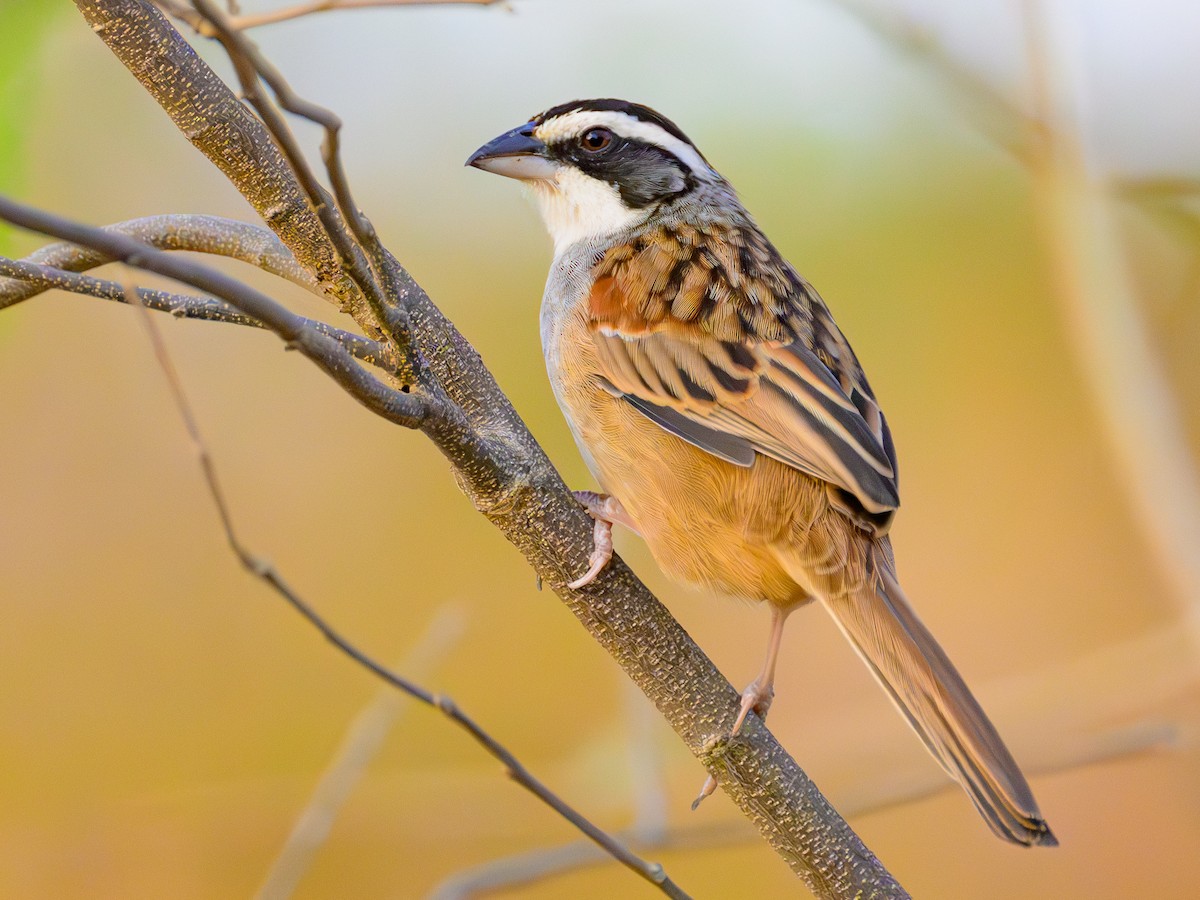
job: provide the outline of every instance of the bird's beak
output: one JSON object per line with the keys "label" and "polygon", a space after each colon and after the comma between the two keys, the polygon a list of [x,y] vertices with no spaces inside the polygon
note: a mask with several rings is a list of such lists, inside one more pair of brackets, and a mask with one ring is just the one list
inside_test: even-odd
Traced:
{"label": "bird's beak", "polygon": [[549,157],[545,144],[533,136],[534,124],[530,122],[503,134],[482,146],[469,157],[465,164],[488,172],[522,180],[545,180],[553,178],[559,165]]}

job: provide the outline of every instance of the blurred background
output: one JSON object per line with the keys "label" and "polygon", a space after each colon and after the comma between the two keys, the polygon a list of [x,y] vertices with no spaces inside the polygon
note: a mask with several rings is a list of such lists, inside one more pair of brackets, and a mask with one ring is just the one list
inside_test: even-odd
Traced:
{"label": "blurred background", "polygon": [[[824,295],[870,374],[900,448],[904,507],[893,533],[905,589],[1011,744],[1063,846],[1026,852],[994,839],[958,788],[944,779],[824,613],[814,607],[788,627],[770,727],[915,897],[1178,897],[1200,890],[1197,617],[1200,606],[1200,205],[1199,7],[1189,3],[756,0],[744,3],[514,0],[508,5],[334,12],[253,32],[300,93],[339,112],[354,191],[389,246],[475,345],[572,486],[592,486],[545,383],[536,320],[550,242],[515,184],[461,167],[472,149],[545,107],[581,96],[641,100],[674,119],[736,187],[769,236]],[[379,703],[380,686],[241,570],[226,547],[199,468],[137,315],[99,300],[49,294],[0,314],[0,896],[11,897],[218,897],[256,892],[347,741],[363,756],[323,840],[288,863],[299,897],[448,897],[479,865],[576,841],[568,825],[509,781],[473,742],[429,709]],[[429,443],[370,415],[265,332],[159,317],[244,538],[361,648],[453,698],[566,799],[602,826],[668,837],[645,852],[697,897],[791,896],[802,888],[721,794],[689,813],[704,772],[519,556],[467,503]],[[172,211],[254,217],[66,3],[7,0],[0,6],[0,191],[95,224]],[[766,639],[767,611],[669,585],[634,537],[617,546],[739,689],[756,673]],[[611,862],[501,891],[515,898],[659,896]],[[254,279],[308,315],[333,315],[322,303],[275,281]],[[1038,145],[1024,117],[1037,109],[1053,116],[1060,138]],[[21,256],[40,242],[0,229],[0,253]],[[283,5],[244,0],[246,12]]]}

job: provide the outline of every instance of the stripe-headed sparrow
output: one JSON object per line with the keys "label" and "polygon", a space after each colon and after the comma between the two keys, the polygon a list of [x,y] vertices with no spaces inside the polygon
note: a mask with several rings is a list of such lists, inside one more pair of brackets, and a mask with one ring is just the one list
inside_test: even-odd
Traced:
{"label": "stripe-headed sparrow", "polygon": [[554,241],[555,253],[542,304],[541,335],[551,383],[586,462],[607,495],[579,494],[597,520],[597,552],[578,586],[593,578],[610,556],[609,522],[625,524],[643,536],[658,564],[677,580],[769,603],[773,616],[767,658],[759,676],[744,692],[735,732],[751,709],[764,716],[770,704],[781,632],[789,612],[814,599],[826,608],[936,759],[964,788],[994,832],[1025,846],[1056,843],[1019,768],[945,653],[915,614],[898,584],[888,530],[899,504],[896,457],[890,431],[856,357],[821,298],[762,234],[731,188],[675,124],[645,106],[606,98],[557,105],[478,149],[467,164],[523,181],[531,188]]}

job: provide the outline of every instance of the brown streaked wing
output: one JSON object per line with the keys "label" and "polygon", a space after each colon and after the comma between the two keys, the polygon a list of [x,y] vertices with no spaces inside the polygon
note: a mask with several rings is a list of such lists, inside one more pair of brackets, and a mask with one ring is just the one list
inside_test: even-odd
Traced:
{"label": "brown streaked wing", "polygon": [[[894,450],[888,428],[851,349],[822,302],[757,232],[716,235],[689,229],[683,233],[661,229],[639,239],[635,250],[616,248],[599,261],[589,307],[600,372],[608,385],[652,421],[701,449],[737,465],[748,466],[757,452],[846,490],[871,514],[887,513],[899,506]],[[733,250],[738,240],[750,240],[751,250],[740,254]]]}

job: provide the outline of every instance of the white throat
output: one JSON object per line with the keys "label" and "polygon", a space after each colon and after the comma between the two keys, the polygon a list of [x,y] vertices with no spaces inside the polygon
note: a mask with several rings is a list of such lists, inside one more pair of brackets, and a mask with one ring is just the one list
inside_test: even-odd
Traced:
{"label": "white throat", "polygon": [[560,166],[552,179],[527,181],[552,239],[556,256],[568,247],[582,240],[605,237],[647,220],[650,209],[639,210],[627,208],[615,187],[591,177],[570,166]]}

